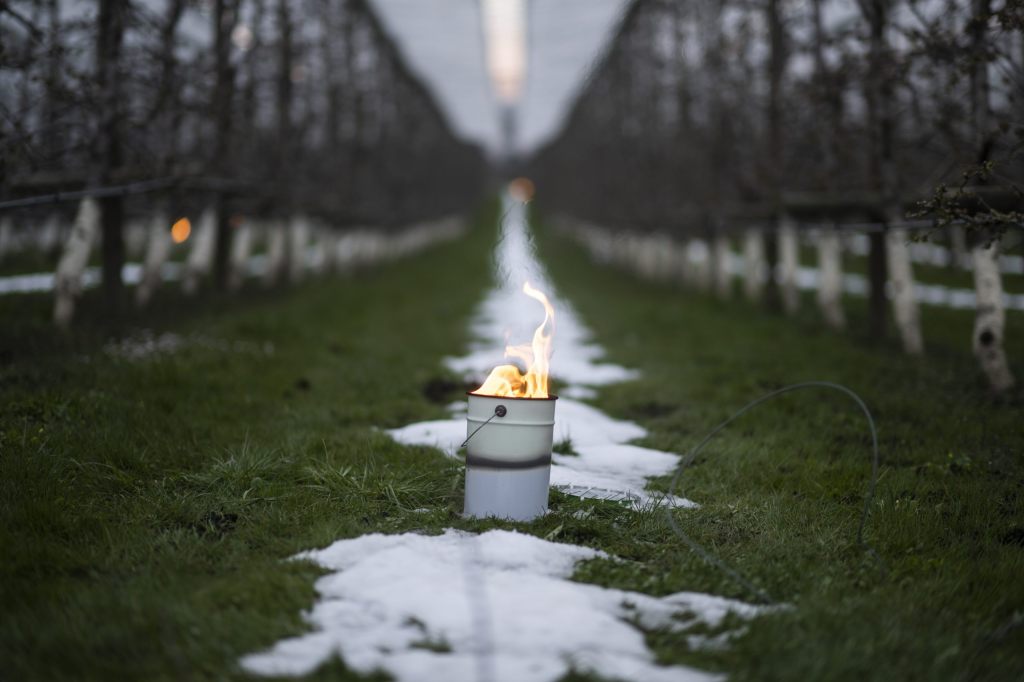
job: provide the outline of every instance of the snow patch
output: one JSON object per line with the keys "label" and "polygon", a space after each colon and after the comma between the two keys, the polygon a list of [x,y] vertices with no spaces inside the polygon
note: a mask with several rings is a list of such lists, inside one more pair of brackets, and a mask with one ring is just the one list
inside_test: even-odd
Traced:
{"label": "snow patch", "polygon": [[[728,613],[750,619],[767,609],[718,597],[684,592],[660,597],[570,581],[577,562],[609,556],[591,548],[555,543],[512,531],[494,530],[478,536],[450,529],[440,536],[374,534],[336,542],[326,548],[297,555],[333,572],[315,583],[321,599],[305,617],[314,630],[302,636],[283,640],[267,651],[243,657],[241,664],[249,672],[268,676],[308,674],[335,655],[341,656],[349,668],[365,674],[382,669],[400,682],[421,680],[547,682],[559,679],[572,669],[598,673],[604,678],[658,682],[683,682],[721,679],[714,675],[681,666],[658,666],[644,641],[644,630],[664,628],[680,632],[699,624],[717,628]],[[706,638],[710,646],[721,646],[722,639]]]}

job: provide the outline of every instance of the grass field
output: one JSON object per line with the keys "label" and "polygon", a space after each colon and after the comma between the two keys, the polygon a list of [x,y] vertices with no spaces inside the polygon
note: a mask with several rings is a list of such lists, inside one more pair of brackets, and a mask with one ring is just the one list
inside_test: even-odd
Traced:
{"label": "grass field", "polygon": [[[46,297],[10,297],[0,303],[0,548],[2,676],[11,679],[244,679],[237,658],[304,629],[299,612],[311,605],[317,568],[282,560],[297,551],[365,533],[513,527],[551,539],[601,548],[630,561],[592,561],[580,566],[576,579],[658,594],[689,590],[752,598],[677,542],[660,513],[553,496],[551,514],[531,524],[462,520],[460,464],[428,448],[400,447],[377,429],[441,416],[461,384],[441,368],[440,359],[465,349],[469,316],[487,286],[494,206],[480,213],[471,237],[406,262],[280,291],[192,304],[165,291],[160,308],[136,323],[180,339],[174,351],[130,359],[131,344],[108,344],[111,327],[122,336],[124,322],[95,323],[69,339],[48,333]],[[909,360],[891,343],[871,344],[859,334],[833,335],[808,316],[792,322],[738,302],[727,305],[590,265],[575,246],[545,233],[541,251],[554,278],[616,362],[641,369],[644,378],[602,390],[595,403],[609,414],[645,424],[650,446],[684,453],[710,428],[748,400],[787,383],[811,379],[839,380],[862,394],[878,417],[883,468],[866,536],[884,559],[885,572],[855,544],[854,535],[870,468],[867,431],[852,403],[837,394],[793,394],[761,408],[715,440],[683,478],[683,492],[704,506],[677,514],[687,532],[791,609],[757,620],[727,651],[689,652],[684,636],[655,631],[646,635],[661,660],[728,672],[734,679],[1016,679],[1024,668],[1024,463],[1021,392],[997,401],[988,396],[969,353],[941,346],[925,359]],[[336,661],[314,674],[315,679],[357,679]]]}

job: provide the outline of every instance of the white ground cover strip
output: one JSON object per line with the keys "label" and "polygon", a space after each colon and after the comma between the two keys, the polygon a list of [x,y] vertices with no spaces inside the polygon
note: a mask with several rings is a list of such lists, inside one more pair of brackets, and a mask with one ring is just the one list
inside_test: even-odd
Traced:
{"label": "white ground cover strip", "polygon": [[[450,529],[440,536],[375,534],[335,542],[327,548],[299,554],[332,572],[315,583],[321,599],[306,616],[314,632],[282,641],[268,651],[243,657],[242,668],[259,675],[306,675],[337,654],[350,668],[363,674],[382,669],[400,682],[429,680],[495,682],[554,682],[572,669],[600,674],[603,678],[657,682],[683,682],[721,679],[715,675],[685,667],[657,665],[644,640],[644,631],[664,628],[679,632],[700,624],[717,628],[728,613],[750,619],[768,609],[708,595],[684,592],[658,598],[640,593],[605,588],[569,580],[578,561],[608,556],[598,550],[553,542],[509,531],[493,530],[478,536]],[[692,636],[694,645],[723,639]]]}

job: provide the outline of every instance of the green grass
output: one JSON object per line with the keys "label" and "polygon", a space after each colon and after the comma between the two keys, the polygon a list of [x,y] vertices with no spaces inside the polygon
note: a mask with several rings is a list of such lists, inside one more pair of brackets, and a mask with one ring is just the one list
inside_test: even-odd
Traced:
{"label": "green grass", "polygon": [[[47,297],[4,297],[0,306],[5,325],[0,335],[0,656],[8,679],[247,679],[237,668],[238,657],[305,630],[300,614],[314,602],[315,566],[281,560],[297,552],[363,533],[506,527],[609,551],[627,562],[593,561],[580,565],[575,579],[657,594],[694,590],[750,598],[675,540],[660,512],[552,495],[552,514],[530,524],[461,520],[462,477],[459,464],[431,448],[398,446],[377,429],[443,416],[444,405],[460,396],[461,382],[441,369],[440,359],[466,347],[468,316],[486,288],[494,217],[492,205],[469,238],[404,262],[275,292],[252,291],[199,303],[163,290],[152,313],[106,316],[95,291],[83,303],[84,322],[72,336],[51,333]],[[596,403],[610,414],[644,423],[650,446],[684,453],[712,426],[752,397],[786,383],[815,378],[842,381],[863,394],[878,417],[884,465],[867,535],[889,568],[885,575],[853,542],[869,469],[866,431],[852,404],[839,395],[789,395],[743,419],[712,444],[683,478],[683,492],[704,505],[677,517],[690,534],[792,609],[758,620],[724,653],[690,651],[683,636],[660,631],[646,633],[660,660],[725,671],[737,679],[1013,679],[1023,666],[1024,628],[999,632],[1024,605],[1024,510],[1020,392],[998,401],[990,398],[968,352],[941,346],[919,361],[905,358],[894,343],[872,343],[860,333],[860,312],[851,309],[851,334],[828,334],[811,311],[792,322],[738,302],[725,304],[594,267],[571,244],[542,234],[543,253],[556,280],[616,361],[643,370],[643,379],[603,389]],[[178,352],[130,361],[104,351],[108,339],[139,326],[178,333],[187,343]],[[314,679],[361,679],[335,660],[314,673]],[[449,642],[424,639],[422,647],[443,652]]]}
{"label": "green grass", "polygon": [[[854,540],[871,466],[866,426],[853,403],[839,394],[808,392],[784,396],[750,414],[715,439],[683,477],[683,492],[704,506],[677,516],[687,533],[792,609],[755,621],[745,636],[723,653],[688,652],[682,636],[653,632],[648,637],[664,662],[686,662],[729,673],[733,679],[1014,679],[1024,672],[1024,628],[1000,629],[1024,617],[1024,462],[1021,391],[1000,399],[991,398],[970,354],[939,334],[928,357],[907,359],[893,342],[873,342],[858,330],[866,328],[863,308],[848,309],[852,331],[845,335],[827,332],[812,310],[792,321],[739,301],[724,303],[593,266],[579,249],[558,237],[541,240],[558,287],[572,300],[615,361],[644,371],[640,380],[603,389],[596,405],[614,415],[636,419],[649,428],[648,446],[685,453],[714,425],[753,398],[786,384],[817,379],[842,382],[861,394],[871,407],[879,425],[882,464],[878,490],[866,536],[885,560],[884,575]],[[655,518],[633,532],[628,566],[595,561],[580,570],[578,579],[660,594],[693,589],[749,599],[744,590],[689,552]],[[1024,367],[1020,343],[1010,348],[1018,374]]]}
{"label": "green grass", "polygon": [[[435,248],[424,256],[346,277],[316,281],[289,291],[196,303],[165,292],[163,310],[137,318],[157,332],[170,328],[189,342],[180,351],[131,362],[103,351],[111,327],[85,323],[73,337],[49,331],[47,297],[8,297],[1,314],[21,323],[3,329],[0,380],[0,592],[4,606],[0,624],[0,654],[5,679],[218,679],[238,677],[237,658],[304,629],[299,613],[311,604],[316,570],[308,564],[280,561],[298,551],[368,532],[442,528],[456,517],[462,502],[459,464],[430,449],[400,447],[378,429],[441,416],[449,396],[424,397],[423,386],[437,384],[441,357],[467,344],[466,321],[489,279],[487,255],[494,235],[491,209],[466,241]],[[98,300],[84,301],[86,316],[98,312]],[[428,505],[431,514],[411,512]]]}

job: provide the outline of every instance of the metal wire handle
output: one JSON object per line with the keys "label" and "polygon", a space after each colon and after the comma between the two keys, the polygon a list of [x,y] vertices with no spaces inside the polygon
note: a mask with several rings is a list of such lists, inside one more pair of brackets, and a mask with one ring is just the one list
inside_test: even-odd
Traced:
{"label": "metal wire handle", "polygon": [[485,426],[497,417],[500,418],[505,417],[507,413],[507,408],[503,405],[496,406],[492,415],[472,432],[459,447],[460,449],[466,447],[471,438]]}

